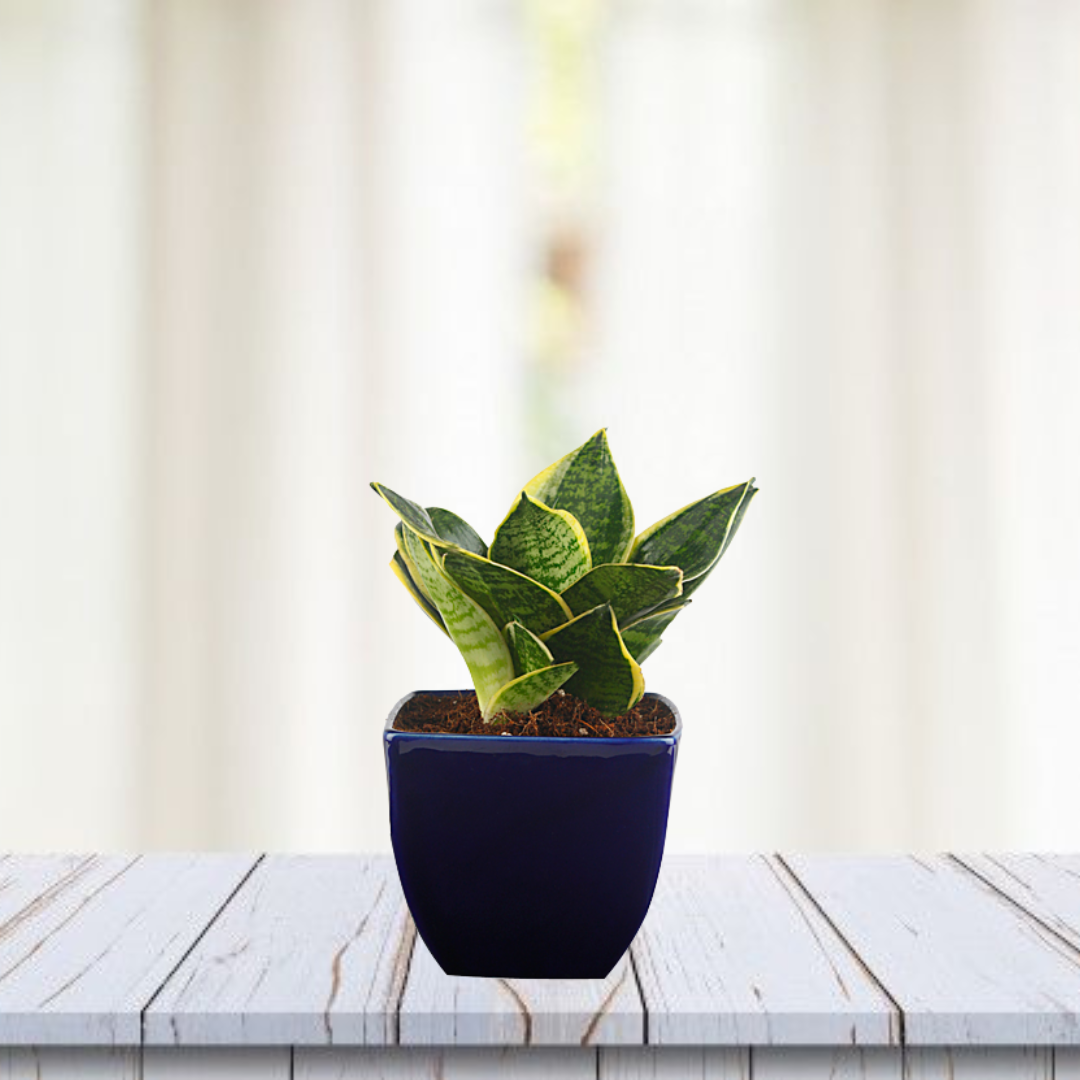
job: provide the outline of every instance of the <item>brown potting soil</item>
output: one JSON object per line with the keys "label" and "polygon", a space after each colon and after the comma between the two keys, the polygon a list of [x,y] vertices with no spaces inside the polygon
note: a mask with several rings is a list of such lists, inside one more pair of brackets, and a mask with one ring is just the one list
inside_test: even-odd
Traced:
{"label": "brown potting soil", "polygon": [[668,734],[675,729],[675,719],[670,709],[655,698],[643,700],[625,715],[615,718],[604,718],[598,711],[572,695],[559,691],[530,713],[500,714],[487,724],[482,718],[474,691],[461,693],[419,694],[405,704],[395,719],[394,730],[414,732],[471,735],[502,735],[593,738],[654,736]]}

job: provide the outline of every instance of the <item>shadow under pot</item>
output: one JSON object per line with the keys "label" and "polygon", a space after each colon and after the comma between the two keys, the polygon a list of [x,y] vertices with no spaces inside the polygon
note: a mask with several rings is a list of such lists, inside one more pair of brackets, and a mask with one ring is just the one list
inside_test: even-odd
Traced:
{"label": "shadow under pot", "polygon": [[[662,858],[681,721],[672,702],[656,694],[645,695],[672,710],[676,727],[667,735],[625,738],[506,737],[416,733],[393,729],[398,712],[417,695],[409,694],[392,709],[384,733],[392,843],[403,892],[421,938],[446,974],[510,978],[606,978],[628,948],[649,909]],[[437,696],[460,696],[456,692],[421,692]]]}

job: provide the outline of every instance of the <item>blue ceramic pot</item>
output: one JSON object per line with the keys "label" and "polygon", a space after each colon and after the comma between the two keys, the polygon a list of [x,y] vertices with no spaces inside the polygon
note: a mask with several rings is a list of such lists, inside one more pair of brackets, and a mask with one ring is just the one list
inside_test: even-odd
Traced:
{"label": "blue ceramic pot", "polygon": [[677,722],[673,732],[665,736],[626,738],[560,738],[424,734],[392,730],[398,711],[416,695],[407,695],[391,712],[384,732],[393,849],[404,894],[421,938],[447,974],[512,978],[604,978],[627,950],[649,909],[662,857],[681,720],[672,703],[657,695],[646,695],[669,706]]}

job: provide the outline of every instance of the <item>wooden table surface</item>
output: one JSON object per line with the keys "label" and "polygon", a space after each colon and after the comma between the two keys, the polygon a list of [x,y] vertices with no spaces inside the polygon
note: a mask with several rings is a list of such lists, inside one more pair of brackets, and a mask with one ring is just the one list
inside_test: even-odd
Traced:
{"label": "wooden table surface", "polygon": [[153,854],[140,856],[0,856],[0,1079],[248,1077],[365,1080],[376,1077],[547,1076],[629,1078],[970,1078],[1080,1079],[1080,857],[1055,855],[667,857],[649,917],[628,954],[605,981],[466,979],[444,975],[415,934],[389,857]]}

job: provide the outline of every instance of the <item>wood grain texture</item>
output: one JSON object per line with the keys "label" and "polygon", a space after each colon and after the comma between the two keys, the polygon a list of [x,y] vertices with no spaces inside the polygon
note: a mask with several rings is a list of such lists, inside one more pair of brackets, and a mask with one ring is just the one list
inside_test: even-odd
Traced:
{"label": "wood grain texture", "polygon": [[140,1053],[137,1049],[77,1048],[51,1047],[38,1048],[27,1047],[0,1049],[0,1080],[140,1080]]}
{"label": "wood grain texture", "polygon": [[564,1048],[461,1048],[445,1050],[402,1048],[383,1050],[373,1048],[343,1049],[302,1049],[295,1053],[294,1080],[596,1080],[596,1051]]}
{"label": "wood grain texture", "polygon": [[883,1048],[867,1049],[811,1047],[807,1048],[752,1049],[751,1054],[752,1080],[901,1080],[903,1067],[901,1050]]}
{"label": "wood grain texture", "polygon": [[711,1047],[650,1047],[636,1048],[600,1048],[598,1080],[750,1080],[751,1073],[749,1050]]}
{"label": "wood grain texture", "polygon": [[649,1017],[649,1043],[661,1045],[809,1045],[896,1044],[900,1039],[896,1010],[780,863],[761,857],[702,857],[666,859],[650,912],[631,950]]}
{"label": "wood grain texture", "polygon": [[254,860],[246,856],[149,855],[140,857],[96,857],[82,862],[0,927],[0,1045],[101,1045],[138,1046],[141,1040],[140,1012],[250,869]]}
{"label": "wood grain texture", "polygon": [[143,1051],[143,1069],[140,1080],[291,1080],[291,1050],[284,1048],[262,1049],[242,1047],[238,1048],[148,1048]]}
{"label": "wood grain texture", "polygon": [[1032,854],[978,855],[958,855],[955,859],[987,881],[1080,951],[1080,856]]}
{"label": "wood grain texture", "polygon": [[787,861],[822,908],[903,1011],[906,1042],[914,1046],[1021,1046],[1070,1045],[1080,1042],[1080,955],[1019,911],[982,882],[947,858],[802,856]]}
{"label": "wood grain texture", "polygon": [[640,1045],[644,1040],[644,1012],[629,956],[624,956],[605,980],[537,980],[476,978],[445,975],[418,936],[399,1014],[400,1041],[403,1045],[546,1046],[623,1044]]}
{"label": "wood grain texture", "polygon": [[987,1049],[989,1048],[918,1049],[909,1051],[905,1059],[904,1080],[1054,1080],[1053,1051],[1041,1048],[1016,1049],[1012,1048]]}
{"label": "wood grain texture", "polygon": [[0,941],[11,934],[20,923],[33,916],[36,909],[48,905],[56,896],[73,887],[80,877],[91,869],[95,862],[94,856],[68,855],[10,855],[0,859]]}
{"label": "wood grain texture", "polygon": [[162,989],[143,1018],[147,1045],[383,1045],[394,1041],[396,1011],[414,935],[391,859],[380,857],[334,856],[268,856],[256,869],[213,926]]}

